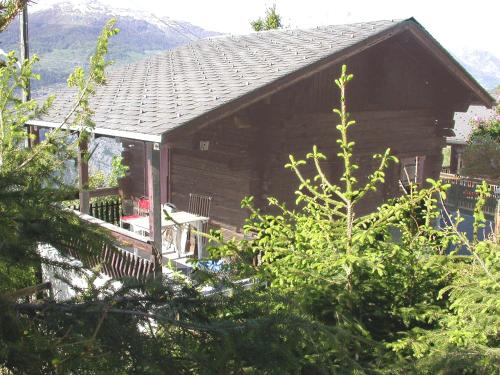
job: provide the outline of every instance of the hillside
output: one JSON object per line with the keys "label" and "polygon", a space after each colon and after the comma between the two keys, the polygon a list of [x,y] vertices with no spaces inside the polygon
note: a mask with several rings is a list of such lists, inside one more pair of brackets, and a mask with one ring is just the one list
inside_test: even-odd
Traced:
{"label": "hillside", "polygon": [[[117,26],[122,30],[111,44],[109,57],[119,64],[124,64],[141,59],[148,55],[167,50],[194,40],[216,34],[186,22],[177,21],[166,18],[159,18],[149,13],[110,8],[99,2],[91,0],[78,4],[68,2],[56,4],[48,8],[33,12],[29,16],[31,53],[37,53],[41,59],[38,72],[42,74],[42,82],[34,82],[34,89],[39,91],[43,87],[64,83],[68,75],[75,66],[86,62],[91,53],[98,35],[106,21],[113,17],[117,18]],[[0,48],[6,51],[18,49],[18,22],[14,22],[4,33],[0,34]]]}
{"label": "hillside", "polygon": [[[40,95],[40,88],[46,88],[52,85],[64,83],[68,75],[76,65],[84,63],[88,60],[96,39],[105,22],[111,18],[116,17],[121,31],[111,44],[110,56],[118,65],[136,61],[149,55],[170,49],[197,39],[218,34],[185,22],[157,16],[150,13],[133,10],[112,8],[97,0],[65,0],[33,11],[29,14],[31,53],[37,53],[41,58],[39,68],[43,81],[34,83],[34,87]],[[457,59],[486,89],[490,90],[500,85],[500,59],[488,52],[474,49],[450,51]],[[0,49],[6,51],[18,48],[18,23],[14,22],[6,32],[0,34]]]}

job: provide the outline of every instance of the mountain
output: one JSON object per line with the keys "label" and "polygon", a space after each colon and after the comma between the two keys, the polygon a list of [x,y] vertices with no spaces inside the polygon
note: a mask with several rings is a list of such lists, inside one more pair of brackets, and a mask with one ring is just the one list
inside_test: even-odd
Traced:
{"label": "mountain", "polygon": [[[41,58],[38,71],[42,76],[42,82],[33,82],[34,89],[47,88],[51,85],[64,83],[67,77],[74,67],[87,61],[94,48],[96,39],[106,21],[113,17],[118,19],[117,25],[122,31],[111,40],[109,57],[115,61],[117,65],[129,63],[143,58],[148,55],[167,50],[200,38],[217,35],[217,33],[205,30],[186,22],[173,20],[166,17],[158,17],[150,13],[135,10],[111,8],[98,0],[63,0],[54,4],[44,1],[37,5],[36,11],[30,13],[29,18],[31,53],[37,53]],[[500,60],[494,55],[486,51],[470,50],[450,51],[457,59],[486,89],[490,90],[500,85]],[[18,22],[13,22],[9,29],[0,34],[0,49],[6,51],[18,48]]]}
{"label": "mountain", "polygon": [[492,90],[499,86],[500,86],[500,59],[494,55],[486,51],[467,49],[457,52],[455,55],[458,60],[478,81],[482,86],[488,90]]}
{"label": "mountain", "polygon": [[[188,43],[194,40],[218,34],[203,29],[187,22],[177,21],[164,17],[158,17],[150,13],[132,10],[111,8],[97,0],[85,0],[76,2],[65,2],[57,3],[29,14],[29,25],[30,53],[39,55],[41,59],[38,65],[38,71],[42,77],[42,81],[33,84],[35,90],[65,82],[69,74],[75,66],[86,63],[93,50],[97,37],[106,21],[112,18],[117,18],[117,26],[121,31],[110,43],[109,58],[115,61],[117,65],[129,63],[143,58],[148,55],[161,52]],[[0,34],[0,48],[6,51],[18,49],[18,40],[19,32],[18,22],[13,22],[7,30]]]}
{"label": "mountain", "polygon": [[[120,33],[110,41],[109,57],[118,65],[126,64],[198,39],[218,34],[185,22],[178,21],[144,12],[110,8],[102,3],[94,0],[81,0],[72,2],[60,2],[29,13],[29,22],[30,53],[39,55],[40,61],[37,65],[37,72],[41,74],[42,80],[32,82],[34,96],[42,96],[56,85],[64,84],[74,67],[86,63],[94,49],[97,38],[105,23],[112,18],[116,18]],[[90,143],[94,152],[89,164],[91,173],[100,170],[109,175],[112,156],[121,154],[121,144],[112,139],[100,138]],[[19,23],[14,21],[6,31],[0,34],[0,49],[6,51],[19,49]],[[69,164],[65,174],[65,182],[73,184],[76,177],[76,168]]]}

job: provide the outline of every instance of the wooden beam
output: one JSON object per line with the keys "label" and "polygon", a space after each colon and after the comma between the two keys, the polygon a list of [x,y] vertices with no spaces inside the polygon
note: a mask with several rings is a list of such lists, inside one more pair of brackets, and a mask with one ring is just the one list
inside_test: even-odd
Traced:
{"label": "wooden beam", "polygon": [[497,239],[497,242],[500,238],[500,199],[497,199],[497,203],[494,217],[495,229],[495,231],[494,232]]}
{"label": "wooden beam", "polygon": [[49,290],[49,294],[51,299],[53,298],[52,287],[52,286],[51,282],[45,282],[34,286],[28,287],[21,289],[19,289],[6,295],[5,297],[9,299],[15,299],[23,297],[27,297],[31,296],[40,292],[40,291]]}
{"label": "wooden beam", "polygon": [[[94,127],[92,133],[95,135],[100,135],[110,137],[127,139],[151,142],[161,142],[161,135],[154,135],[136,132],[101,128],[103,127]],[[72,124],[64,124],[62,127],[60,122],[55,122],[36,120],[30,120],[25,124],[29,125],[33,125],[46,128],[61,128],[67,130],[75,131],[82,130],[80,126],[75,128]]]}
{"label": "wooden beam", "polygon": [[40,143],[40,131],[39,127],[30,125],[27,126],[29,138],[28,139],[28,146],[31,148]]}
{"label": "wooden beam", "polygon": [[171,186],[170,182],[171,178],[171,147],[167,144],[161,144],[161,150],[160,154],[161,154],[160,168],[161,188],[161,203],[167,203],[171,201]]}
{"label": "wooden beam", "polygon": [[89,182],[89,175],[87,158],[88,146],[87,141],[80,140],[79,145],[78,159],[77,160],[78,166],[79,186],[79,190],[80,212],[84,214],[89,214],[90,209],[90,205]]}
{"label": "wooden beam", "polygon": [[162,235],[161,237],[161,194],[160,171],[160,161],[161,157],[160,144],[148,142],[146,146],[148,179],[147,177],[148,185],[149,207],[150,236],[157,261],[161,266]]}
{"label": "wooden beam", "polygon": [[124,230],[120,232],[116,230],[110,230],[111,236],[117,240],[120,245],[125,247],[132,248],[135,250],[140,250],[148,254],[152,254],[153,253],[152,249],[152,245],[147,242],[135,238],[129,233],[134,233],[127,230]]}
{"label": "wooden beam", "polygon": [[81,212],[77,211],[73,211],[79,218],[85,221],[99,226],[109,231],[109,233],[112,237],[116,239],[120,247],[125,247],[132,248],[135,250],[140,250],[148,255],[152,255],[152,247],[147,238],[135,233],[128,230],[104,221],[86,214],[82,214]]}
{"label": "wooden beam", "polygon": [[89,197],[101,197],[108,196],[121,195],[121,192],[119,187],[109,187],[105,188],[100,188],[93,190],[89,191]]}

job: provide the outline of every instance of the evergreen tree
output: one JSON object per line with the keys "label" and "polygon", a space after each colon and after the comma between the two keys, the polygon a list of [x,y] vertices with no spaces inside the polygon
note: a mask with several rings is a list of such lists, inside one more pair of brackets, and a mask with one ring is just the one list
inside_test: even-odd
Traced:
{"label": "evergreen tree", "polygon": [[260,18],[254,21],[250,22],[253,29],[258,32],[259,31],[269,30],[282,28],[281,16],[276,12],[276,4],[271,7],[266,9],[266,14],[264,19]]}
{"label": "evergreen tree", "polygon": [[[341,108],[333,110],[338,114],[339,153],[344,169],[339,185],[330,181],[321,166],[326,157],[316,147],[301,161],[292,156],[287,166],[298,178],[295,207],[288,207],[274,198],[269,198],[269,205],[280,213],[271,215],[254,208],[252,198],[245,199],[243,206],[252,212],[244,228],[250,240],[228,242],[211,249],[215,258],[223,257],[238,260],[227,265],[227,272],[247,277],[254,277],[295,301],[300,311],[334,331],[327,359],[329,369],[341,373],[493,373],[500,358],[498,353],[500,317],[499,287],[500,249],[496,239],[477,241],[477,233],[485,222],[483,208],[490,190],[486,183],[479,187],[475,214],[475,240],[471,241],[457,229],[461,219],[446,218],[452,223],[449,227],[439,229],[435,227],[448,186],[439,181],[427,180],[428,188],[422,189],[412,185],[407,193],[382,205],[373,214],[358,216],[356,212],[366,195],[385,181],[385,170],[389,163],[398,161],[388,151],[374,156],[379,166],[370,175],[366,184],[360,185],[354,174],[358,167],[352,160],[355,143],[348,139],[348,130],[357,123],[350,117],[346,107],[346,89],[353,77],[343,65],[341,77],[335,81],[339,89]],[[445,253],[457,245],[466,247],[472,254],[468,257]],[[302,171],[309,162],[317,172],[314,178],[307,178]],[[214,240],[221,237],[213,233]]]}
{"label": "evergreen tree", "polygon": [[[108,283],[98,289],[93,282],[100,269],[87,269],[45,258],[38,250],[39,244],[49,244],[70,261],[72,253],[78,252],[80,258],[98,257],[103,246],[118,252],[110,237],[99,228],[81,220],[70,211],[64,209],[61,202],[74,197],[75,189],[64,185],[61,177],[65,161],[74,158],[79,142],[86,142],[94,127],[90,98],[98,85],[105,83],[106,56],[109,39],[118,32],[112,19],[103,29],[87,71],[79,67],[68,79],[69,86],[75,88],[75,104],[59,127],[47,134],[45,140],[28,148],[24,143],[31,137],[24,123],[47,111],[53,100],[52,96],[40,106],[35,99],[24,103],[19,99],[30,79],[40,79],[31,71],[38,57],[19,63],[14,52],[9,53],[0,72],[0,372],[20,374],[84,373],[93,374],[235,373],[250,372],[280,373],[293,372],[307,364],[307,354],[326,351],[326,339],[314,344],[314,351],[306,347],[305,342],[311,342],[313,337],[325,337],[322,327],[301,314],[294,314],[290,303],[266,291],[244,291],[233,285],[214,283],[217,288],[211,297],[202,295],[197,286],[183,277],[155,278],[144,281],[122,279],[120,288]],[[85,291],[72,284],[72,279],[64,280],[79,293],[68,301],[55,301],[51,296],[32,301],[39,284],[39,270],[42,263],[63,271],[80,272],[88,277],[88,287]],[[22,2],[1,2],[1,21],[8,23],[22,7]]]}
{"label": "evergreen tree", "polygon": [[[83,257],[97,256],[104,245],[118,252],[108,235],[64,209],[60,203],[75,193],[60,180],[63,162],[74,156],[79,142],[86,141],[94,128],[89,100],[98,85],[105,82],[107,42],[117,31],[112,20],[105,26],[87,72],[78,67],[67,82],[75,89],[75,105],[62,126],[47,135],[47,139],[29,149],[23,145],[30,136],[23,124],[50,108],[52,97],[40,105],[34,100],[23,103],[19,98],[29,79],[40,78],[31,72],[37,58],[19,64],[11,52],[0,70],[0,372],[9,374],[60,373],[108,374],[259,373],[348,374],[355,373],[488,374],[497,372],[500,317],[499,287],[500,255],[497,239],[469,241],[457,228],[461,219],[451,220],[452,226],[439,230],[433,225],[439,214],[438,202],[446,196],[447,185],[429,179],[427,189],[410,188],[407,194],[382,205],[371,215],[357,216],[356,211],[367,193],[384,182],[387,164],[397,161],[389,151],[374,156],[379,165],[362,186],[356,179],[352,154],[355,144],[348,139],[348,129],[356,124],[348,115],[345,100],[346,87],[353,78],[344,67],[336,83],[340,91],[341,107],[335,111],[339,116],[339,152],[344,168],[340,185],[328,180],[320,165],[326,157],[315,146],[303,161],[291,156],[287,167],[298,177],[297,204],[291,209],[273,198],[268,202],[280,211],[275,215],[264,214],[253,207],[251,197],[242,202],[252,212],[244,228],[255,239],[224,242],[210,249],[213,257],[227,259],[221,273],[198,270],[190,281],[178,274],[168,278],[159,277],[144,281],[122,279],[119,288],[108,283],[98,288],[92,283],[100,268],[91,271],[87,290],[78,290],[77,297],[63,302],[47,297],[34,301],[26,297],[37,289],[39,264],[46,263],[63,270],[79,268],[45,259],[37,250],[39,243],[53,244],[63,256],[75,250]],[[478,190],[479,197],[475,211],[475,233],[485,224],[482,208],[490,190],[485,183]],[[0,7],[0,25],[12,19],[23,3],[3,0]],[[453,245],[466,245],[472,256],[446,255]],[[311,162],[317,173],[313,179],[305,177],[301,168]],[[247,276],[256,282],[248,290],[240,287],[238,281]],[[221,240],[220,233],[213,232],[212,240]],[[80,136],[67,137],[76,128]],[[210,286],[211,294],[200,292]]]}

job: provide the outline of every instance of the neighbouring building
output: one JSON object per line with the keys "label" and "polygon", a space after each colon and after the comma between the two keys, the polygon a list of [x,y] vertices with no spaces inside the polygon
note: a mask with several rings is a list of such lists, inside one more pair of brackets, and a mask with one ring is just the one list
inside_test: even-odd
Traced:
{"label": "neighbouring building", "polygon": [[480,119],[488,119],[495,115],[495,110],[485,107],[485,106],[471,105],[466,112],[456,113],[454,118],[455,124],[454,131],[455,135],[447,138],[446,143],[450,150],[450,160],[449,171],[450,173],[460,175],[463,167],[463,154],[473,130],[471,122]]}

